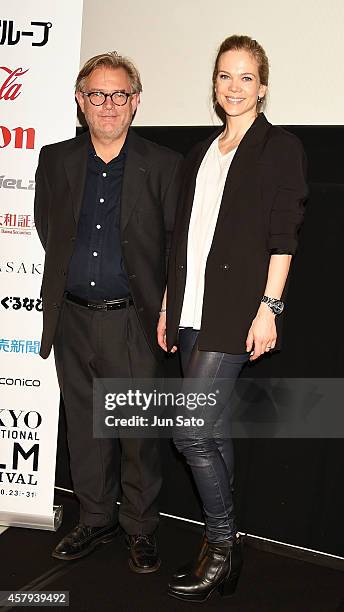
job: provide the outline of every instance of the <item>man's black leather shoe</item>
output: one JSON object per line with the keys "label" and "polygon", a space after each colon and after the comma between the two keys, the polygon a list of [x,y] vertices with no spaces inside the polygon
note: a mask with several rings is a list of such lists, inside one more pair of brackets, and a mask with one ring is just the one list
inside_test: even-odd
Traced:
{"label": "man's black leather shoe", "polygon": [[79,524],[61,540],[52,553],[53,558],[65,560],[74,560],[85,556],[91,552],[97,546],[112,541],[118,531],[119,527],[118,523],[113,523],[115,524],[99,527],[95,527]]}
{"label": "man's black leather shoe", "polygon": [[138,573],[149,573],[157,571],[161,565],[161,561],[158,554],[156,539],[153,534],[144,534],[132,535],[126,534],[126,540],[127,546],[130,552],[129,565],[132,570]]}

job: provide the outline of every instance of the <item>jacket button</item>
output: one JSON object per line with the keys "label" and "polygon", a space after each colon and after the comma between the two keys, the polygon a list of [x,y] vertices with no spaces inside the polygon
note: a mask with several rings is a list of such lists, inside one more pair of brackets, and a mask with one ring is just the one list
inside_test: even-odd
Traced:
{"label": "jacket button", "polygon": [[178,264],[178,269],[180,270],[184,270],[185,267],[184,264],[180,264],[179,266]]}
{"label": "jacket button", "polygon": [[73,236],[69,238],[71,239],[70,240],[73,242],[77,239],[75,238],[77,237]]}
{"label": "jacket button", "polygon": [[128,244],[128,240],[123,240],[122,243],[122,245],[127,245]]}
{"label": "jacket button", "polygon": [[230,267],[228,263],[224,263],[220,265],[220,267],[223,271],[227,271],[231,268]]}
{"label": "jacket button", "polygon": [[136,278],[136,274],[131,274],[131,276],[130,274],[128,278],[131,279],[135,279]]}

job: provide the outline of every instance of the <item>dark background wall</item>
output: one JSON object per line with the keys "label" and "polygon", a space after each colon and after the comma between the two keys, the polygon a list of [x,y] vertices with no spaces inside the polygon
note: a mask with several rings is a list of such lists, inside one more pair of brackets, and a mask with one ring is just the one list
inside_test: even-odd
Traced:
{"label": "dark background wall", "polygon": [[[342,165],[342,144],[344,140],[344,126],[285,126],[302,140],[308,158],[310,194],[303,226],[300,235],[299,249],[293,263],[288,296],[288,307],[285,314],[283,350],[278,354],[267,356],[250,368],[249,376],[274,377],[344,377],[344,371],[341,285],[343,260],[342,251],[344,224],[344,181]],[[344,511],[343,477],[344,469],[343,440],[339,437],[330,439],[238,439],[234,441],[236,456],[236,504],[240,531],[338,555],[344,556],[344,534],[342,526]],[[169,440],[161,440],[164,475],[164,483],[161,495],[161,511],[202,521],[199,502],[183,460],[175,450]],[[147,127],[134,129],[142,136],[186,154],[195,143],[211,134],[213,127]],[[56,486],[71,488],[63,411],[61,410],[56,479]],[[178,371],[178,356],[169,358],[168,369],[173,373]]]}

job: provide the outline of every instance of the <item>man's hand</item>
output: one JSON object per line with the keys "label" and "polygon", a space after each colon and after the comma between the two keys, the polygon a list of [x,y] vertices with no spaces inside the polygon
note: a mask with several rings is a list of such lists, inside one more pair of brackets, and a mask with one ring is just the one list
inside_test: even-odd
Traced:
{"label": "man's hand", "polygon": [[246,341],[246,348],[247,352],[250,352],[250,361],[255,360],[263,354],[274,348],[276,344],[277,336],[275,321],[275,316],[266,304],[261,304],[255,318],[252,322]]}

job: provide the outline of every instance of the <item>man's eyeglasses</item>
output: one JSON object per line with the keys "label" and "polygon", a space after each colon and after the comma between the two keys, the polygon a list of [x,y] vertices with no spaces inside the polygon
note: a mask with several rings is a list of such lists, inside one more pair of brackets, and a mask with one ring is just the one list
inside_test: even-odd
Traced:
{"label": "man's eyeglasses", "polygon": [[87,96],[91,104],[96,106],[100,106],[105,103],[108,96],[114,104],[118,106],[124,106],[127,102],[130,96],[135,95],[132,93],[128,93],[121,91],[116,91],[112,93],[105,93],[98,91],[91,92],[80,92],[85,96]]}

